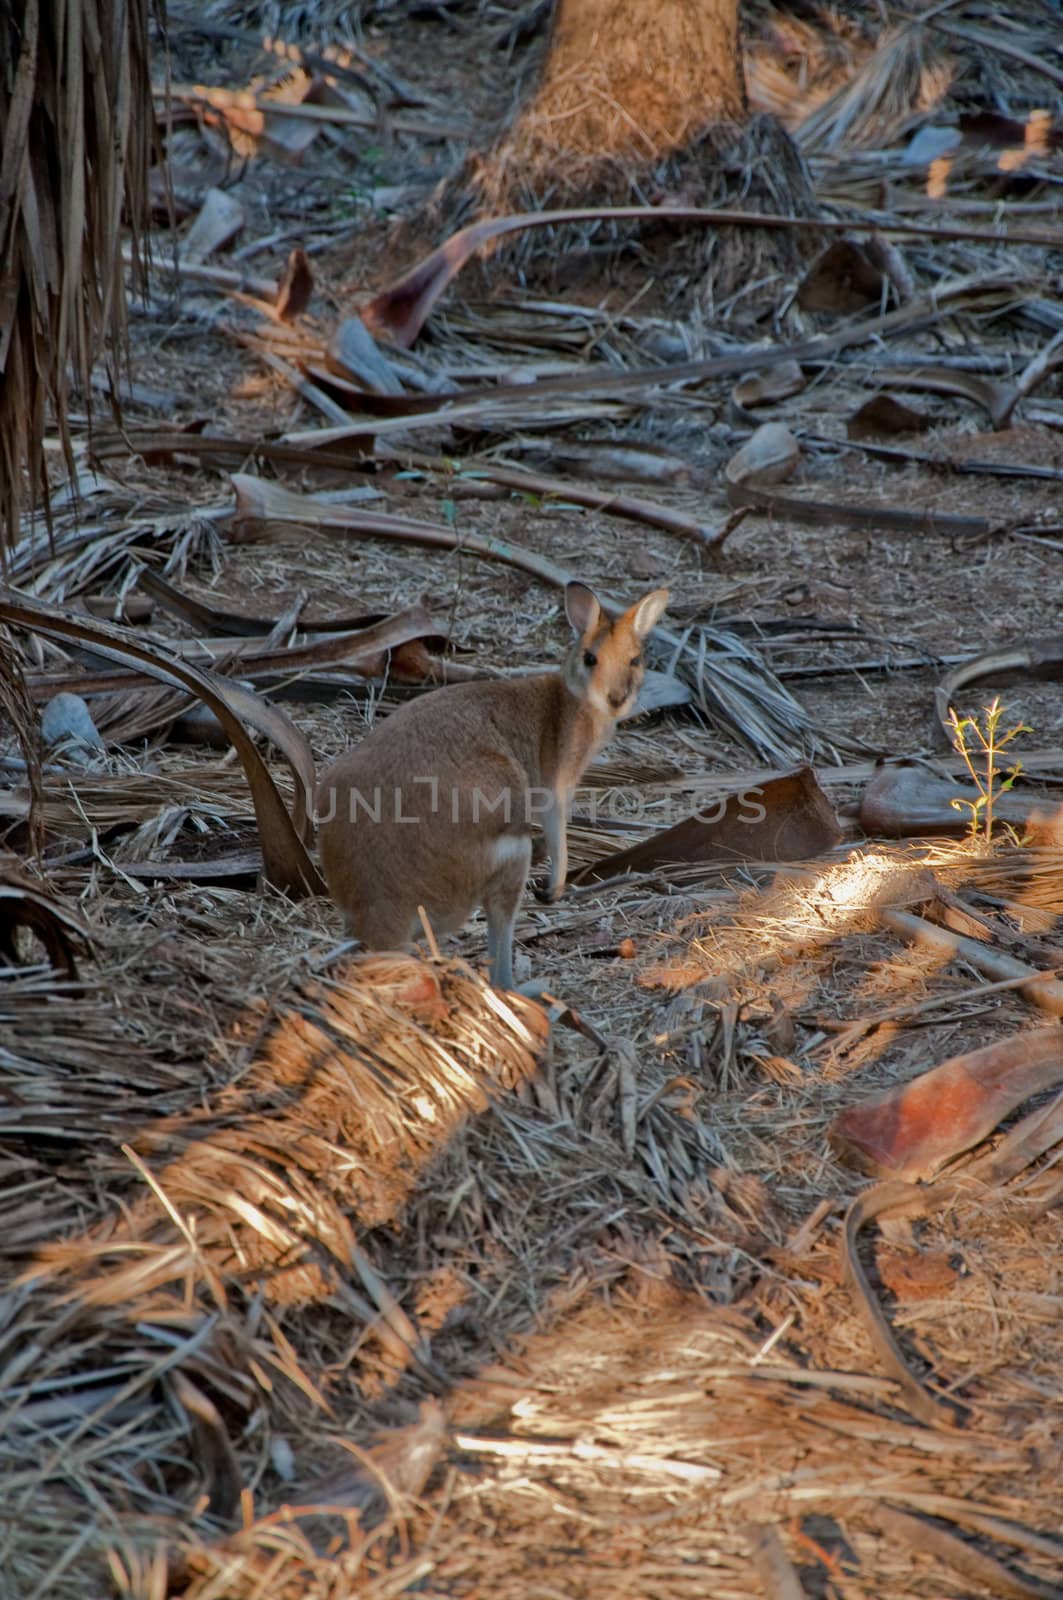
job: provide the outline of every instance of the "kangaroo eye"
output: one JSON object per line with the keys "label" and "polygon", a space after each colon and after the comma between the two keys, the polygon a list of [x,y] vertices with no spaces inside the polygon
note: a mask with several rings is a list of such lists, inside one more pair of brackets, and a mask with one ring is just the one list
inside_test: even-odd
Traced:
{"label": "kangaroo eye", "polygon": [[590,669],[597,665],[598,657],[593,651],[587,650],[583,656],[583,662],[586,667]]}
{"label": "kangaroo eye", "polygon": [[638,667],[642,665],[643,657],[641,653],[630,659],[630,666],[633,668]]}

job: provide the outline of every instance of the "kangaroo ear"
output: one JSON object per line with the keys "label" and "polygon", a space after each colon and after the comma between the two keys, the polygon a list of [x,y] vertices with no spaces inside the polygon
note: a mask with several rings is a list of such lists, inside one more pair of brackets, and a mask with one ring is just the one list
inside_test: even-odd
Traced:
{"label": "kangaroo ear", "polygon": [[596,629],[601,619],[601,606],[588,586],[579,582],[571,582],[566,585],[565,594],[565,604],[566,614],[573,629],[579,636],[584,636]]}
{"label": "kangaroo ear", "polygon": [[643,641],[650,634],[666,607],[670,597],[669,590],[661,588],[647,595],[633,607],[629,613],[633,630],[639,640]]}

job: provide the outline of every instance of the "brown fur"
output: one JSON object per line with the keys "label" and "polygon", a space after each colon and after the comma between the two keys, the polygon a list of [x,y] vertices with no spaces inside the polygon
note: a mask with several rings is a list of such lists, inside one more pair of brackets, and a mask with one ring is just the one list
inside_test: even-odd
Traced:
{"label": "brown fur", "polygon": [[608,737],[616,720],[633,707],[643,675],[642,645],[667,603],[667,591],[654,591],[611,624],[585,585],[569,584],[565,605],[577,637],[560,671],[516,680],[475,682],[442,688],[401,707],[328,769],[319,786],[320,851],[329,893],[346,915],[348,931],[371,948],[397,948],[409,943],[420,930],[418,907],[423,907],[435,934],[457,931],[478,905],[486,911],[492,982],[510,987],[513,924],[530,867],[532,824],[542,822],[551,856],[550,899],[561,896],[567,869],[565,819],[573,790],[587,764]]}

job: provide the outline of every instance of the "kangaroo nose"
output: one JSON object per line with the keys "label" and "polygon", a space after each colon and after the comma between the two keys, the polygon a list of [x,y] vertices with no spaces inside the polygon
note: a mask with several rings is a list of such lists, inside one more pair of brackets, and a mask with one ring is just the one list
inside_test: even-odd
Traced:
{"label": "kangaroo nose", "polygon": [[619,711],[624,705],[629,697],[627,693],[623,692],[611,691],[608,696],[608,700],[612,709]]}

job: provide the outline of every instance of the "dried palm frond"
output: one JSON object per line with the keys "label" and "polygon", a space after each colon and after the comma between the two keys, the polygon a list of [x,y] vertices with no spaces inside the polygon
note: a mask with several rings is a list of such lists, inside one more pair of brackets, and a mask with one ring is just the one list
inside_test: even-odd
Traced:
{"label": "dried palm frond", "polygon": [[87,393],[92,365],[106,344],[124,332],[125,292],[119,233],[123,217],[131,225],[134,262],[139,263],[139,229],[144,219],[153,128],[148,51],[148,0],[15,0],[0,13],[0,397],[0,550],[14,541],[25,475],[35,493],[48,497],[42,452],[48,404],[54,408],[69,463],[73,453],[65,418],[71,373]]}
{"label": "dried palm frond", "polygon": [[0,960],[10,969],[16,968],[21,960],[17,935],[23,930],[42,944],[53,970],[63,972],[71,980],[76,979],[77,973],[73,947],[73,939],[84,939],[87,931],[80,919],[48,890],[46,885],[26,872],[10,857],[0,856]]}
{"label": "dried palm frond", "polygon": [[790,133],[834,92],[850,80],[873,51],[873,23],[857,15],[847,16],[835,9],[818,11],[803,17],[771,7],[756,21],[751,13],[746,24],[754,36],[748,39],[743,56],[747,95],[752,109],[776,115]]}
{"label": "dried palm frond", "polygon": [[37,852],[42,842],[41,808],[43,803],[39,724],[28,693],[21,666],[6,630],[0,630],[0,712],[12,725],[26,766],[28,793],[27,822],[31,847]]}
{"label": "dried palm frond", "polygon": [[869,144],[879,147],[889,144],[907,119],[933,107],[947,91],[954,71],[950,62],[929,40],[924,28],[912,26],[888,32],[876,50],[852,78],[809,113],[793,131],[801,150],[836,150],[840,147]]}
{"label": "dried palm frond", "polygon": [[976,887],[983,892],[997,895],[1025,910],[1037,910],[1053,917],[1063,916],[1063,849],[1054,845],[1028,845],[1000,848],[985,856],[972,855],[961,842],[953,846],[944,846],[930,855],[935,870],[953,885]]}
{"label": "dried palm frond", "polygon": [[[173,1208],[198,1214],[194,1262],[203,1256],[218,1271],[238,1274],[253,1263],[263,1271],[267,1300],[282,1304],[327,1294],[328,1262],[347,1262],[353,1248],[352,1223],[370,1227],[394,1219],[430,1161],[469,1114],[485,1110],[492,1090],[524,1081],[535,1071],[546,1028],[540,1009],[525,1001],[500,998],[466,967],[433,969],[408,956],[370,955],[355,960],[334,979],[303,984],[279,1019],[260,1061],[218,1103],[214,1123],[200,1115],[159,1125],[143,1142],[153,1167],[162,1151],[172,1157],[140,1204],[129,1209],[130,1238],[166,1241],[159,1263],[159,1285],[174,1277]],[[87,1294],[100,1303],[121,1304],[143,1278],[145,1256],[138,1254],[127,1274],[110,1226],[99,1237],[58,1244],[40,1258],[52,1269],[94,1278]]]}
{"label": "dried palm frond", "polygon": [[809,714],[769,668],[759,653],[732,632],[703,625],[685,630],[680,638],[659,628],[662,646],[653,641],[651,658],[658,662],[667,655],[667,669],[692,690],[695,705],[712,722],[735,734],[756,756],[782,762],[828,752],[831,747]]}
{"label": "dried palm frond", "polygon": [[128,508],[116,508],[114,513],[90,522],[77,518],[61,526],[54,520],[50,540],[44,525],[28,528],[10,553],[9,577],[12,584],[41,598],[63,605],[94,584],[128,584],[131,558],[153,550],[166,558],[160,570],[167,577],[181,579],[189,564],[199,561],[219,569],[221,548],[216,525],[227,512],[208,508],[190,513],[174,507],[151,519],[131,519]]}
{"label": "dried palm frond", "polygon": [[[333,1406],[335,1384],[292,1338],[302,1310],[321,1328],[336,1311],[344,1343],[352,1331],[396,1371],[425,1358],[423,1336],[369,1257],[368,1230],[393,1229],[456,1133],[502,1092],[534,1075],[549,1027],[535,1004],[492,991],[467,967],[378,954],[354,961],[328,979],[304,980],[287,992],[265,1045],[254,1050],[261,1010],[246,1011],[253,1061],[205,1110],[192,1084],[181,1093],[182,1064],[150,1068],[122,1005],[101,991],[56,1005],[56,984],[20,974],[0,999],[0,1015],[15,1025],[0,1065],[22,1101],[0,1117],[0,1130],[13,1152],[0,1205],[3,1236],[27,1278],[8,1295],[0,1335],[5,1380],[0,1472],[7,1519],[0,1519],[0,1571],[18,1571],[17,1593],[52,1593],[44,1573],[70,1549],[70,1518],[92,1505],[82,1546],[89,1571],[79,1592],[92,1593],[102,1547],[125,1523],[120,1506],[148,1519],[180,1503],[188,1535],[210,1533],[231,1516],[242,1479],[233,1446],[248,1419],[261,1428],[276,1407],[284,1426],[320,1433]],[[58,1194],[67,1236],[56,1237],[56,1205],[40,1208],[43,1136],[73,1138],[74,1130],[96,1143],[96,1180],[124,1193],[122,1217],[86,1229]],[[13,1350],[26,1347],[43,1315],[80,1329],[74,1342],[60,1341],[33,1372],[11,1365]],[[167,1460],[168,1484],[137,1482],[140,1465],[158,1455]],[[197,1477],[210,1487],[206,1528],[193,1510]],[[180,996],[174,984],[175,1020],[185,1042]],[[265,1295],[244,1292],[261,1272]],[[111,1135],[123,1131],[121,1157]]]}
{"label": "dried palm frond", "polygon": [[[141,773],[124,765],[113,771],[63,770],[54,765],[46,776],[41,803],[41,821],[47,835],[77,839],[99,833],[140,827],[162,812],[177,806],[185,810],[194,828],[201,823],[232,827],[253,818],[253,805],[239,769],[196,766],[177,758],[161,772]],[[20,794],[6,796],[6,816],[23,816]]]}

